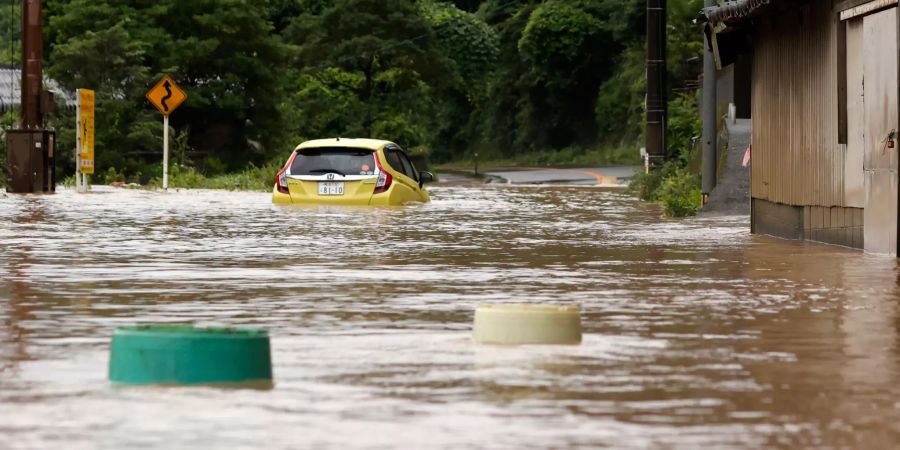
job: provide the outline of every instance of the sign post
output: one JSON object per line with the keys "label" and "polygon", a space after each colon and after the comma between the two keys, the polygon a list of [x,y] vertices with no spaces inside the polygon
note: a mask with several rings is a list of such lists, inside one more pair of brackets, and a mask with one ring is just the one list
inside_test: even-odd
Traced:
{"label": "sign post", "polygon": [[169,150],[169,140],[168,136],[169,130],[169,116],[164,114],[164,124],[163,137],[164,141],[163,146],[163,189],[166,190],[168,189],[168,172],[169,166],[168,162]]}
{"label": "sign post", "polygon": [[78,105],[76,115],[76,188],[77,192],[86,192],[88,189],[89,175],[93,174],[95,165],[94,158],[95,106],[95,91],[87,89],[78,89]]}
{"label": "sign post", "polygon": [[168,167],[169,141],[168,136],[169,126],[169,115],[176,109],[186,100],[187,96],[168,75],[165,75],[156,85],[147,92],[146,97],[163,115],[164,119],[163,142],[163,189],[168,189]]}
{"label": "sign post", "polygon": [[82,184],[81,161],[80,156],[82,147],[81,138],[82,140],[81,125],[81,115],[80,88],[76,93],[78,100],[76,107],[76,122],[75,126],[76,134],[76,145],[74,150],[75,158],[75,186],[76,192],[82,192],[81,182]]}

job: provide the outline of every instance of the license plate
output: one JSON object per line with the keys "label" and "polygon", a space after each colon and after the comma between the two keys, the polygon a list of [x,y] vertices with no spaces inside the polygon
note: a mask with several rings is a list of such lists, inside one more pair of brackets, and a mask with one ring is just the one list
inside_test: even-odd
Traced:
{"label": "license plate", "polygon": [[344,195],[344,182],[318,182],[318,195]]}

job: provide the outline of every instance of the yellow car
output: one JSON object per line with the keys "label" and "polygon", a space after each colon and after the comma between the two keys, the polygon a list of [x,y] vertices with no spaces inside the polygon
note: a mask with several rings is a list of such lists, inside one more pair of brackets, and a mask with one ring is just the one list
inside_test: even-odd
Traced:
{"label": "yellow car", "polygon": [[400,205],[413,202],[428,202],[430,197],[423,184],[434,180],[432,173],[417,171],[407,154],[396,144],[383,140],[337,138],[308,141],[297,146],[276,178],[272,200],[276,204],[374,205]]}

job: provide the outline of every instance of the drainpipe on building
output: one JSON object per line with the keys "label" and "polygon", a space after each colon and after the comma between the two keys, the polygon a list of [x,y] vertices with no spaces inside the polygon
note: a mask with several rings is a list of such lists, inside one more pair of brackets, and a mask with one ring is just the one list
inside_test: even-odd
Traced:
{"label": "drainpipe on building", "polygon": [[[716,186],[717,178],[717,84],[716,66],[713,54],[708,40],[704,35],[704,66],[702,92],[702,106],[701,110],[703,126],[702,131],[702,189],[703,205],[707,202],[710,194]],[[705,0],[705,7],[716,6],[716,0]]]}

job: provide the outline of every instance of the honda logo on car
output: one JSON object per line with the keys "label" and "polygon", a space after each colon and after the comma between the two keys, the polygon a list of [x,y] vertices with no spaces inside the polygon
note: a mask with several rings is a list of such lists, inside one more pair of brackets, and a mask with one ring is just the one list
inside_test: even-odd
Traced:
{"label": "honda logo on car", "polygon": [[334,180],[335,176],[335,174],[334,173],[331,173],[327,174],[327,179],[330,180]]}

